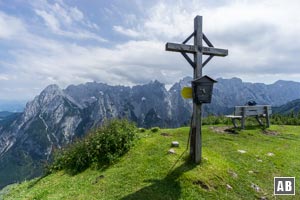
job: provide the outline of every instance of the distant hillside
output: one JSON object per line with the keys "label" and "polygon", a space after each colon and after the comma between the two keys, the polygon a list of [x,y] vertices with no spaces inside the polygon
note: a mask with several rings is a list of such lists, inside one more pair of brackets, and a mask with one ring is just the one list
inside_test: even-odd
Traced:
{"label": "distant hillside", "polygon": [[14,113],[11,112],[5,111],[0,111],[0,120]]}
{"label": "distant hillside", "polygon": [[0,99],[0,113],[1,111],[16,112],[23,112],[24,109],[26,104],[26,101],[16,100],[6,100]]}
{"label": "distant hillside", "polygon": [[298,114],[300,111],[300,99],[295,99],[297,100],[294,100],[283,105],[278,107],[274,107],[274,109],[273,107],[274,113],[285,114],[292,114],[290,113]]}
{"label": "distant hillside", "polygon": [[5,131],[6,127],[8,127],[23,113],[12,112],[14,113],[10,112],[6,112],[6,111],[4,112],[0,112],[0,133]]}
{"label": "distant hillside", "polygon": [[[187,162],[188,151],[185,152],[189,129],[185,128],[162,130],[154,133],[149,131],[139,134],[141,139],[136,144],[121,160],[113,165],[101,170],[88,169],[82,173],[72,176],[63,171],[30,181],[12,186],[10,192],[3,198],[8,200],[43,199],[98,199],[113,200],[117,199],[130,200],[149,199],[147,200],[185,199],[274,199],[273,190],[274,176],[283,177],[300,177],[299,143],[300,139],[299,127],[291,126],[273,126],[269,129],[264,131],[259,128],[255,129],[239,131],[234,134],[229,134],[225,131],[226,127],[214,126],[203,126],[203,160],[201,165],[195,165]],[[179,141],[180,148],[173,148],[176,154],[168,153],[172,141]],[[296,188],[299,188],[299,184],[296,180]],[[296,189],[296,197],[300,190]],[[8,189],[3,191],[7,193]]]}

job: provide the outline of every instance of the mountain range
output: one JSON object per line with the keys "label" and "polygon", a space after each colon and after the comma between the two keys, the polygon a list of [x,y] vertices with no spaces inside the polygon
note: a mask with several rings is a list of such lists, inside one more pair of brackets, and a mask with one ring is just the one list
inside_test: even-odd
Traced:
{"label": "mountain range", "polygon": [[[70,85],[64,90],[55,85],[50,85],[31,101],[27,103],[23,112],[9,115],[0,119],[0,187],[15,182],[41,175],[43,165],[49,161],[54,149],[62,147],[88,132],[91,128],[99,126],[105,120],[112,118],[127,118],[135,122],[140,127],[177,127],[188,124],[191,115],[192,101],[183,99],[180,94],[182,88],[191,84],[191,77],[186,77],[173,85],[168,91],[163,84],[157,81],[153,81],[147,84],[130,87],[122,86],[111,86],[106,84],[93,82],[77,85]],[[273,106],[279,106],[296,99],[300,99],[300,83],[289,81],[278,81],[273,84],[268,85],[260,83],[247,83],[238,78],[226,79],[219,78],[213,90],[212,103],[204,105],[204,115],[213,114],[219,115],[231,113],[235,105],[243,105],[250,100],[254,100],[259,104],[269,104]]]}
{"label": "mountain range", "polygon": [[275,114],[276,113],[283,114],[283,115],[292,114],[296,114],[300,113],[300,99],[296,99],[278,107],[274,107],[273,109]]}

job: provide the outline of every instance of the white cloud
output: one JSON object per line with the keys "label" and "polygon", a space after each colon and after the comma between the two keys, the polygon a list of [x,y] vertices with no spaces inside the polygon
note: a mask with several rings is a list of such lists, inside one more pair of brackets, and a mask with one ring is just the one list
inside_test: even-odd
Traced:
{"label": "white cloud", "polygon": [[100,42],[107,42],[107,40],[89,30],[90,29],[98,31],[100,27],[94,23],[93,23],[86,19],[84,15],[77,7],[73,7],[66,5],[63,1],[59,1],[55,3],[51,4],[46,1],[40,1],[33,3],[35,13],[43,19],[47,27],[55,34],[74,39],[82,39],[86,40],[90,39],[99,41]]}
{"label": "white cloud", "polygon": [[[58,83],[63,86],[94,80],[111,84],[120,84],[133,85],[139,83],[144,83],[155,79],[159,79],[169,83],[173,83],[173,79],[178,75],[183,76],[179,71],[177,63],[182,63],[182,60],[175,58],[172,54],[162,51],[164,44],[160,42],[150,41],[134,41],[119,45],[112,49],[97,47],[84,47],[73,44],[67,44],[41,38],[34,38],[37,45],[29,51],[27,50],[18,50],[13,52],[16,61],[11,68],[18,68],[19,73],[31,75],[40,82],[47,83]],[[165,74],[170,74],[171,76],[165,78]],[[157,59],[160,60],[158,64]]]}
{"label": "white cloud", "polygon": [[75,22],[80,22],[84,20],[84,14],[76,7],[70,7],[65,4],[62,1],[59,5],[59,3],[55,3],[52,5],[49,4],[48,6],[53,14],[54,14],[59,18],[66,24],[71,24]]}
{"label": "white cloud", "polygon": [[5,81],[9,80],[9,79],[8,75],[4,74],[0,74],[0,81]]}
{"label": "white cloud", "polygon": [[140,37],[140,33],[132,29],[126,29],[121,26],[113,26],[113,29],[118,32],[124,35],[131,37],[136,37],[134,38]]}
{"label": "white cloud", "polygon": [[38,0],[40,1],[32,2],[32,4],[34,9],[37,10],[41,10],[48,13],[48,14],[53,16],[54,18],[59,19],[60,22],[65,25],[69,25],[78,22],[84,22],[85,18],[83,13],[76,7],[73,7],[69,6],[62,1],[54,1],[53,5],[46,0]]}
{"label": "white cloud", "polygon": [[19,34],[22,34],[25,30],[25,28],[21,20],[15,17],[11,16],[8,15],[0,11],[0,40],[3,39],[10,39],[15,36]]}
{"label": "white cloud", "polygon": [[43,18],[43,19],[48,27],[53,31],[55,32],[59,30],[60,28],[60,24],[58,20],[52,15],[43,10],[35,10],[36,14]]}
{"label": "white cloud", "polygon": [[269,74],[281,74],[281,79],[288,79],[297,80],[294,74],[300,72],[298,67],[300,63],[294,61],[296,58],[295,52],[300,50],[300,42],[296,39],[300,29],[300,17],[297,10],[300,6],[300,2],[295,0],[285,2],[277,0],[271,1],[263,0],[265,1],[228,1],[224,4],[214,6],[198,1],[192,1],[185,5],[183,1],[176,1],[176,3],[170,4],[166,1],[160,2],[150,9],[143,22],[137,26],[132,28],[135,31],[140,31],[149,38],[160,41],[181,42],[193,31],[193,18],[197,15],[203,15],[203,30],[213,44],[217,47],[229,49],[229,56],[225,58],[214,58],[204,70],[205,73],[210,73],[212,76],[226,74],[232,77],[239,75],[245,77],[250,81],[257,81],[256,75],[247,76],[248,73],[255,74],[266,75],[266,79],[260,79],[259,81],[268,82],[274,82],[279,76],[272,76]]}

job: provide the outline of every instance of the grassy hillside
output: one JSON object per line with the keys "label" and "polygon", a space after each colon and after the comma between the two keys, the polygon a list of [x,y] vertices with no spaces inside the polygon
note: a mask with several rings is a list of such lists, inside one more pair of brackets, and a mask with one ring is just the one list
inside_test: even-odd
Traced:
{"label": "grassy hillside", "polygon": [[[5,195],[5,199],[106,199],[121,199],[125,200],[134,199],[252,199],[276,199],[273,195],[273,176],[291,176],[296,177],[296,196],[275,197],[278,199],[291,199],[300,198],[299,188],[300,168],[299,154],[300,150],[300,128],[295,126],[272,126],[266,131],[256,127],[234,133],[224,132],[224,126],[203,126],[203,162],[199,165],[190,164],[187,160],[188,151],[185,152],[189,128],[165,129],[154,133],[149,131],[140,134],[141,139],[138,140],[133,148],[115,164],[103,170],[88,169],[83,172],[73,176],[63,171],[17,185],[11,186],[10,193]],[[169,154],[170,144],[175,140],[180,142],[180,148],[173,148],[176,154]]]}

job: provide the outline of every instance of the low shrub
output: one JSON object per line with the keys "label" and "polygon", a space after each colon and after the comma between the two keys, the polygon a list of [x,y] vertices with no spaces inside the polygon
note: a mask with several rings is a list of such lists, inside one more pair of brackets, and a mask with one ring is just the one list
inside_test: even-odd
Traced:
{"label": "low shrub", "polygon": [[133,144],[133,142],[136,137],[136,132],[137,128],[133,123],[126,120],[112,120],[105,123],[100,127],[92,131],[83,138],[78,140],[64,148],[55,152],[52,164],[48,165],[48,173],[58,170],[65,170],[73,174],[80,172],[91,166],[99,168],[109,164],[113,162],[118,158],[126,153],[130,148]]}
{"label": "low shrub", "polygon": [[272,114],[270,118],[271,124],[284,125],[300,125],[300,112],[298,113],[291,112],[287,114],[281,114],[275,113],[277,114]]}
{"label": "low shrub", "polygon": [[226,116],[219,116],[209,115],[205,117],[203,117],[202,122],[203,125],[211,125],[226,124],[231,124],[231,123],[230,119],[225,117]]}
{"label": "low shrub", "polygon": [[153,127],[152,129],[151,127],[151,132],[153,132],[154,133],[159,131],[161,129],[158,127]]}
{"label": "low shrub", "polygon": [[146,132],[146,129],[144,128],[139,128],[139,132],[142,133]]}

